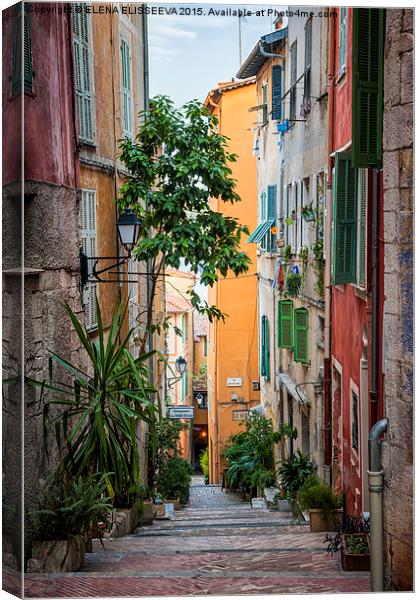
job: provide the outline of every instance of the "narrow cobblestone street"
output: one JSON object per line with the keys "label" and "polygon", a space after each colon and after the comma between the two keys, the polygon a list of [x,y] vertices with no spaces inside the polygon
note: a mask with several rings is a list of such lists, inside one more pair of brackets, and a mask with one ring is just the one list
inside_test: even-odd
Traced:
{"label": "narrow cobblestone street", "polygon": [[30,574],[25,579],[25,597],[106,597],[172,595],[275,594],[295,593],[362,592],[370,591],[370,573],[345,573],[341,571],[338,554],[334,559],[328,555],[322,542],[324,534],[310,533],[308,525],[293,523],[290,513],[251,508],[249,503],[241,502],[235,495],[222,492],[220,486],[204,486],[200,478],[193,478],[189,505],[177,512],[175,520],[159,520],[148,526],[140,528],[132,535],[104,542],[104,548],[96,539],[92,553],[87,554],[82,571],[77,573],[41,575]]}

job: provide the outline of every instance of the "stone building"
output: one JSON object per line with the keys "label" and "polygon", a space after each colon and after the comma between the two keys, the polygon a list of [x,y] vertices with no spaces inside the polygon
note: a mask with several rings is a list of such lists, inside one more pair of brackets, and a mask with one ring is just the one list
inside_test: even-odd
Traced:
{"label": "stone building", "polygon": [[413,346],[413,163],[413,13],[413,9],[387,9],[386,19],[384,77],[384,125],[383,148],[384,190],[385,301],[384,310],[385,381],[384,392],[384,412],[388,420],[388,431],[383,446],[384,488],[384,531],[385,581],[387,589],[413,590]]}
{"label": "stone building", "polygon": [[[118,158],[118,140],[127,135],[133,137],[137,128],[137,112],[144,109],[147,96],[145,17],[121,13],[91,14],[77,4],[67,5],[53,4],[38,11],[35,3],[22,13],[23,2],[4,11],[3,20],[3,329],[4,377],[17,378],[15,382],[5,385],[3,421],[4,497],[10,522],[6,528],[6,551],[24,561],[21,551],[20,512],[22,493],[26,513],[35,506],[41,486],[56,462],[56,448],[51,436],[45,437],[43,407],[32,387],[21,388],[19,378],[22,374],[40,380],[48,378],[51,368],[50,352],[55,352],[84,369],[86,365],[64,306],[68,304],[85,323],[91,337],[95,338],[97,327],[93,295],[98,294],[106,330],[109,325],[116,300],[132,299],[126,326],[135,325],[141,332],[141,309],[148,301],[145,265],[130,264],[135,279],[130,285],[121,270],[112,283],[94,283],[81,287],[80,247],[90,256],[119,256],[122,252],[117,240],[115,199],[126,174]],[[163,389],[164,370],[157,357],[150,366],[155,374],[154,385]],[[53,365],[53,379],[65,378],[66,373]],[[25,525],[26,551],[30,548],[30,529]],[[25,117],[25,130],[21,124],[21,105]],[[21,135],[24,139],[24,152],[21,156]],[[158,297],[156,307],[164,314]],[[149,339],[149,346],[160,342]],[[23,363],[21,342],[24,336]],[[24,429],[24,447],[20,443]],[[142,459],[144,475],[146,461]]]}

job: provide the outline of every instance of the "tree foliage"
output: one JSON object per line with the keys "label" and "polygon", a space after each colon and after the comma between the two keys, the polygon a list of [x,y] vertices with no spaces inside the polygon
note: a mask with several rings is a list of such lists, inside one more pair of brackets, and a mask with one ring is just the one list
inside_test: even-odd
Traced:
{"label": "tree foliage", "polygon": [[[130,207],[141,221],[139,243],[133,252],[139,261],[149,260],[152,283],[152,296],[165,266],[179,268],[182,262],[200,277],[200,282],[211,287],[220,276],[226,277],[230,271],[236,277],[247,270],[251,259],[240,249],[241,234],[249,231],[236,220],[210,208],[209,198],[219,199],[223,202],[235,203],[241,200],[235,190],[235,184],[229,164],[235,161],[237,156],[227,151],[228,139],[217,132],[218,120],[197,100],[189,102],[178,110],[167,96],[157,96],[151,101],[148,113],[140,113],[141,126],[135,140],[125,139],[121,144],[121,159],[130,175],[119,191],[118,204],[120,211]],[[216,307],[203,303],[195,292],[190,291],[191,301],[196,309],[210,319],[225,317]],[[149,332],[152,325],[150,313],[147,324]]]}

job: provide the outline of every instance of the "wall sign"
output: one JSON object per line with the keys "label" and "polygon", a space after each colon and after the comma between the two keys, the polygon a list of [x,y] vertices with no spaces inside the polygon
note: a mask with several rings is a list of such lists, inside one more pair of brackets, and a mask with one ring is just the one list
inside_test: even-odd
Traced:
{"label": "wall sign", "polygon": [[194,419],[194,406],[168,406],[168,417],[171,419]]}
{"label": "wall sign", "polygon": [[232,411],[232,420],[237,421],[243,421],[248,419],[249,411],[250,410],[236,410]]}
{"label": "wall sign", "polygon": [[227,383],[225,384],[229,387],[242,387],[242,378],[240,377],[236,377],[232,378],[227,378]]}

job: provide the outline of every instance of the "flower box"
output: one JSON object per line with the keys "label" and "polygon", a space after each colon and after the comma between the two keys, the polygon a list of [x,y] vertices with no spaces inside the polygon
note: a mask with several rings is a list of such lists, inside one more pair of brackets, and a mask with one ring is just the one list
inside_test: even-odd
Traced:
{"label": "flower box", "polygon": [[[365,533],[355,533],[353,534],[343,534],[341,548],[341,563],[344,571],[370,571],[370,542],[369,535]],[[367,547],[367,552],[360,553],[350,552],[348,547],[350,538],[354,538],[359,539],[364,542]]]}
{"label": "flower box", "polygon": [[326,513],[323,509],[309,509],[310,522],[311,532],[321,532],[336,531],[338,526],[339,526],[342,518],[343,509],[337,509],[331,510]]}
{"label": "flower box", "polygon": [[77,537],[64,540],[53,540],[35,541],[32,546],[32,559],[31,564],[32,568],[32,572],[69,572],[78,571],[83,564],[85,552],[85,540],[83,536],[77,536]]}

